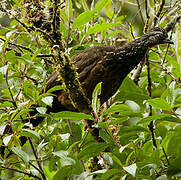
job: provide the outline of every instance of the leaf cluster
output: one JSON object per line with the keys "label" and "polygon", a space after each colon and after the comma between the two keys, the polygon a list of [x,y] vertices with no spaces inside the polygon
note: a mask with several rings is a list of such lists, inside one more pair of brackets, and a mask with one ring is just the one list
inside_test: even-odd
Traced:
{"label": "leaf cluster", "polygon": [[[133,72],[125,79],[117,92],[110,101],[103,105],[100,104],[99,96],[101,92],[101,81],[96,87],[92,96],[92,107],[96,116],[79,112],[64,111],[56,113],[47,113],[47,106],[51,107],[55,91],[65,89],[63,85],[54,87],[45,93],[41,93],[48,77],[57,65],[52,58],[52,48],[37,28],[33,31],[31,27],[35,26],[32,21],[37,20],[37,14],[31,20],[27,19],[26,8],[28,1],[11,0],[0,4],[0,14],[3,28],[0,29],[0,144],[4,148],[4,156],[0,161],[0,179],[46,179],[50,180],[69,179],[174,179],[180,179],[181,149],[180,145],[181,135],[181,96],[180,81],[181,73],[180,69],[181,47],[180,31],[181,25],[177,24],[175,28],[175,33],[170,32],[175,45],[154,47],[149,53],[150,71],[150,78],[145,67],[140,74],[139,80],[136,85],[133,78]],[[158,10],[159,4],[151,0],[148,5],[150,9],[150,23],[147,24],[146,9],[141,9],[142,5],[132,0],[128,1],[101,0],[97,1],[84,1],[66,0],[59,2],[58,8],[60,13],[60,23],[58,28],[65,43],[65,48],[70,57],[82,50],[90,46],[102,44],[107,45],[121,45],[133,39],[132,33],[136,36],[140,35],[146,25],[150,25],[157,13],[159,24],[163,27],[180,13],[180,2],[167,1],[159,17]],[[91,134],[86,131],[82,123],[83,118],[96,122],[95,126],[100,129],[99,135],[105,141],[97,144]],[[42,5],[43,13],[48,20],[49,13],[56,1],[43,0],[40,4],[35,1],[37,6]],[[30,119],[44,116],[44,121],[35,129],[31,126]],[[29,116],[34,106],[40,115]],[[151,98],[148,94],[148,81],[151,77]],[[23,136],[28,139],[23,147],[20,140]],[[12,128],[12,132],[8,132],[7,125]],[[151,123],[155,125],[153,129],[149,128]],[[167,16],[167,12],[171,12],[171,17]],[[156,148],[153,144],[153,138],[156,143]],[[134,32],[129,32],[130,28]]]}

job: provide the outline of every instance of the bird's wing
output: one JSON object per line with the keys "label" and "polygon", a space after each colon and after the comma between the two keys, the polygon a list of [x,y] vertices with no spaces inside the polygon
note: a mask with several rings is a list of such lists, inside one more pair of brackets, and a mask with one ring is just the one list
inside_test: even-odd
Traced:
{"label": "bird's wing", "polygon": [[[111,46],[95,46],[93,47],[87,48],[87,49],[72,57],[71,60],[73,63],[75,67],[78,74],[79,79],[80,83],[81,83],[90,76],[91,72],[103,58],[106,54],[106,52],[113,51],[114,48]],[[49,77],[46,83],[45,92],[49,90],[51,88],[57,85],[61,85],[63,83],[60,81],[58,81],[58,77],[56,72],[54,71]],[[93,71],[94,76],[96,75],[96,71]]]}

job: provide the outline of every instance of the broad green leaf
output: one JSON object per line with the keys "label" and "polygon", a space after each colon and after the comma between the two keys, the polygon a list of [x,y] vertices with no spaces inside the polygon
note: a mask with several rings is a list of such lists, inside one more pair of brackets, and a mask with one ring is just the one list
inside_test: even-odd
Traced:
{"label": "broad green leaf", "polygon": [[114,16],[114,12],[112,8],[112,4],[113,4],[112,0],[108,0],[108,2],[105,6],[104,11],[107,17],[110,19],[114,17],[113,14]]}
{"label": "broad green leaf", "polygon": [[53,152],[52,151],[53,154],[61,158],[67,156],[69,154],[68,151],[60,150],[61,151]]}
{"label": "broad green leaf", "polygon": [[115,102],[118,101],[131,100],[137,103],[142,106],[143,106],[143,101],[149,99],[150,97],[142,92],[141,88],[140,88],[128,77],[126,77],[123,82],[119,89],[117,94],[116,95],[114,99]]}
{"label": "broad green leaf", "polygon": [[154,120],[158,121],[156,122],[166,121],[178,123],[181,123],[181,120],[172,116],[173,115],[167,114],[155,114],[157,115],[150,116],[143,118],[140,120],[139,120],[137,124],[148,123],[149,123]]}
{"label": "broad green leaf", "polygon": [[43,169],[43,170],[47,179],[50,180],[52,180],[55,174],[55,171],[51,171],[48,166],[45,166],[44,164]]}
{"label": "broad green leaf", "polygon": [[0,67],[0,74],[1,72],[4,76],[6,73],[9,65],[7,63],[7,65]]}
{"label": "broad green leaf", "polygon": [[27,164],[29,163],[29,155],[27,153],[20,149],[16,147],[14,147],[13,146],[12,151],[17,155]]}
{"label": "broad green leaf", "polygon": [[3,137],[3,142],[5,146],[7,146],[11,139],[13,135],[14,134],[7,136],[4,138]]}
{"label": "broad green leaf", "polygon": [[158,109],[166,110],[171,111],[171,107],[170,104],[168,104],[164,99],[158,98],[154,98],[156,99],[151,99],[147,100],[150,105]]}
{"label": "broad green leaf", "polygon": [[112,121],[104,122],[100,122],[99,121],[98,126],[103,128],[108,126],[109,125],[120,124],[128,120],[128,117],[124,117],[120,118],[112,119]]}
{"label": "broad green leaf", "polygon": [[143,132],[149,132],[148,129],[145,128],[140,126],[132,125],[134,126],[126,126],[122,127],[119,131],[119,135],[124,134],[130,133],[131,131],[131,133],[136,132],[134,133]]}
{"label": "broad green leaf", "polygon": [[110,28],[115,26],[119,26],[119,24],[111,23],[106,23],[98,24],[99,23],[96,24],[92,27],[89,28],[86,34],[87,36],[91,34],[95,34],[96,33],[106,31]]}
{"label": "broad green leaf", "polygon": [[31,137],[38,141],[41,140],[41,139],[40,135],[36,132],[32,130],[28,129],[22,129],[23,132],[19,133],[23,135],[23,136],[30,137]]}
{"label": "broad green leaf", "polygon": [[12,115],[11,119],[12,118],[15,120],[19,118],[20,118],[21,115],[26,114],[28,114],[26,113],[32,111],[32,109],[22,109],[17,113],[16,113],[14,118]]}
{"label": "broad green leaf", "polygon": [[46,114],[47,108],[43,107],[37,107],[36,110],[41,114]]}
{"label": "broad green leaf", "polygon": [[54,174],[53,180],[61,180],[70,179],[68,178],[72,175],[73,167],[71,166],[63,166],[65,167],[61,167],[60,170],[59,169],[55,175]]}
{"label": "broad green leaf", "polygon": [[98,96],[101,94],[101,83],[98,83],[95,88],[92,95],[92,106],[95,113],[97,114],[100,108],[100,100]]}
{"label": "broad green leaf", "polygon": [[90,143],[92,144],[88,144],[85,148],[82,149],[78,155],[79,160],[80,159],[84,159],[85,160],[92,157],[97,156],[106,149],[108,145],[105,143]]}
{"label": "broad green leaf", "polygon": [[65,13],[67,17],[69,23],[71,20],[73,15],[72,6],[72,1],[70,0],[65,0]]}
{"label": "broad green leaf", "polygon": [[105,6],[108,2],[110,0],[99,0],[96,4],[94,10],[99,13]]}
{"label": "broad green leaf", "polygon": [[69,153],[67,151],[60,150],[60,151],[54,152],[52,153],[60,158],[61,165],[63,166],[72,165],[76,164],[75,160],[69,157],[68,156]]}
{"label": "broad green leaf", "polygon": [[61,22],[60,23],[60,31],[63,35],[63,37],[67,37],[68,33],[66,25]]}
{"label": "broad green leaf", "polygon": [[119,149],[120,154],[121,153],[125,150],[128,145],[124,145],[126,146],[121,146]]}
{"label": "broad green leaf", "polygon": [[78,29],[85,24],[91,21],[92,18],[96,15],[96,11],[86,11],[84,12],[77,17],[74,21],[72,25],[72,29],[74,30],[74,29],[78,28]]}
{"label": "broad green leaf", "polygon": [[122,169],[123,165],[121,161],[117,156],[112,153],[105,153],[108,155],[109,155]]}
{"label": "broad green leaf", "polygon": [[94,118],[90,115],[83,113],[75,112],[67,111],[63,111],[61,112],[55,113],[53,117],[55,117],[53,118],[57,120],[62,119],[70,119],[77,120],[81,120],[85,119],[94,120]]}
{"label": "broad green leaf", "polygon": [[168,176],[172,177],[170,176],[175,176],[176,179],[180,179],[181,175],[180,172],[181,174],[181,165],[180,167],[181,162],[181,158],[180,154],[178,155],[174,158],[169,158],[169,164],[167,173],[168,175]]}
{"label": "broad green leaf", "polygon": [[121,175],[121,173],[120,169],[111,169],[107,170],[101,177],[101,180],[108,180],[114,178],[114,175]]}
{"label": "broad green leaf", "polygon": [[109,38],[114,36],[122,32],[122,30],[116,30],[110,33],[106,36],[106,39],[110,39]]}
{"label": "broad green leaf", "polygon": [[41,149],[47,145],[48,143],[49,142],[43,143],[44,141],[43,139],[37,147],[37,152],[39,153]]}
{"label": "broad green leaf", "polygon": [[42,97],[42,102],[43,102],[47,105],[51,107],[52,107],[53,100],[53,96],[47,96],[43,98]]}
{"label": "broad green leaf", "polygon": [[155,149],[151,155],[150,160],[151,158],[152,163],[156,164],[158,167],[161,166],[160,153],[161,149],[157,148],[158,149]]}
{"label": "broad green leaf", "polygon": [[[6,124],[4,124],[0,126],[0,135],[3,135],[6,128]],[[1,116],[1,118],[2,118],[2,117]]]}
{"label": "broad green leaf", "polygon": [[[115,144],[114,140],[111,135],[100,129],[99,132],[99,136],[106,142],[113,145]],[[107,129],[107,128],[106,127],[106,129]]]}
{"label": "broad green leaf", "polygon": [[38,54],[43,50],[41,48],[36,50],[31,58],[32,63],[33,62]]}
{"label": "broad green leaf", "polygon": [[118,104],[114,105],[108,108],[104,113],[104,115],[109,114],[107,113],[112,113],[124,111],[132,111],[130,107],[124,104]]}
{"label": "broad green leaf", "polygon": [[52,92],[61,90],[65,89],[65,87],[58,85],[56,86],[55,86],[47,91],[46,93],[52,93]]}
{"label": "broad green leaf", "polygon": [[137,169],[136,163],[135,163],[131,165],[126,167],[123,167],[123,169],[134,177],[135,177],[136,173],[136,169]]}
{"label": "broad green leaf", "polygon": [[125,146],[127,144],[133,141],[134,140],[135,140],[139,137],[139,133],[138,133],[135,131],[131,132],[125,133],[122,134],[120,131],[119,135],[120,137],[120,141],[121,145]]}
{"label": "broad green leaf", "polygon": [[169,103],[172,105],[170,106],[174,105],[174,102],[177,95],[175,92],[175,88],[176,82],[174,81],[172,81],[169,86],[168,90],[169,92],[169,97],[168,95],[169,101]]}

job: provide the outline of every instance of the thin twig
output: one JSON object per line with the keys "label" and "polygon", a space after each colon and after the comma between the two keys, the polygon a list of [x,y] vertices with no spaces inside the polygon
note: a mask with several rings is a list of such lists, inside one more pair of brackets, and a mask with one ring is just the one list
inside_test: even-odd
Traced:
{"label": "thin twig", "polygon": [[168,166],[170,164],[169,161],[169,160],[164,148],[162,146],[162,150],[166,159]]}
{"label": "thin twig", "polygon": [[155,16],[154,21],[153,19],[154,23],[154,27],[155,27],[157,23],[162,11],[165,4],[165,0],[162,0],[161,5],[160,3],[160,7],[156,15]]}
{"label": "thin twig", "polygon": [[[148,55],[146,55],[146,60],[147,70],[148,84],[147,88],[148,90],[149,97],[152,97],[151,87],[152,85],[150,73],[150,66],[148,58]],[[153,145],[156,149],[157,147],[154,131],[154,124],[152,120],[148,126],[150,130],[152,137],[152,138]],[[152,107],[153,106],[149,105],[149,116],[152,116]]]}
{"label": "thin twig", "polygon": [[42,179],[37,176],[30,173],[25,172],[14,168],[3,166],[0,167],[3,169],[8,169],[22,174],[27,175],[30,177],[33,177],[37,179],[42,180]]}
{"label": "thin twig", "polygon": [[15,108],[18,108],[15,100],[12,93],[8,80],[8,69],[7,69],[5,77],[6,84],[12,100],[12,102]]}
{"label": "thin twig", "polygon": [[148,10],[148,2],[149,1],[145,0],[145,6],[146,14],[146,18],[149,19],[150,18]]}
{"label": "thin twig", "polygon": [[36,159],[37,164],[38,164],[40,174],[41,173],[43,180],[46,180],[46,178],[42,168],[39,160],[38,161],[38,157],[35,150],[32,142],[30,138],[28,137],[29,142],[32,149],[34,155]]}

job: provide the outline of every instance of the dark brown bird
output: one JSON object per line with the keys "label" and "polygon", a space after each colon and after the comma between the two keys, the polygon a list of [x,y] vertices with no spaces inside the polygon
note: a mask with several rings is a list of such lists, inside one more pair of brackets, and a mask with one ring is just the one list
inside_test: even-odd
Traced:
{"label": "dark brown bird", "polygon": [[[144,57],[149,48],[153,47],[154,45],[165,44],[174,44],[168,38],[167,32],[163,29],[159,28],[156,28],[137,39],[120,47],[110,46],[99,46],[91,47],[72,57],[71,61],[72,61],[76,68],[78,74],[79,80],[84,91],[86,96],[91,100],[93,90],[98,83],[102,81],[102,90],[100,100],[102,104],[108,100],[117,91],[125,77],[129,74],[132,69],[137,66]],[[47,107],[49,108],[47,113],[52,112],[58,112],[66,110],[77,111],[72,105],[65,91],[61,90],[60,91],[56,91],[53,93],[57,96],[54,97],[52,107]],[[45,92],[51,88],[57,85],[61,85],[63,83],[58,80],[56,72],[53,72],[48,79],[45,88]],[[38,117],[35,119],[31,119],[30,121],[33,125],[35,127],[43,120],[42,117]],[[33,115],[37,114],[36,110],[29,114]],[[22,143],[23,145],[26,141],[22,136]]]}
{"label": "dark brown bird", "polygon": [[[120,86],[125,77],[129,74],[131,70],[138,65],[141,60],[145,57],[145,55],[149,48],[159,44],[174,44],[170,39],[169,41],[167,33],[163,28],[156,28],[151,31],[145,34],[139,38],[132,41],[133,42],[128,43],[123,46],[119,47],[111,46],[100,46],[90,47],[87,49],[72,57],[71,61],[72,61],[75,66],[77,70],[79,80],[84,91],[86,96],[91,100],[93,90],[98,83],[102,81],[102,90],[100,100],[102,104],[108,100],[112,96],[113,96]],[[49,110],[52,112],[58,112],[64,110],[75,110],[71,104],[65,91],[64,90],[55,92],[56,96],[54,99],[52,108]],[[61,85],[62,83],[61,81],[57,81],[57,75],[54,71],[51,76],[48,78],[45,90],[45,92],[56,85]]]}

